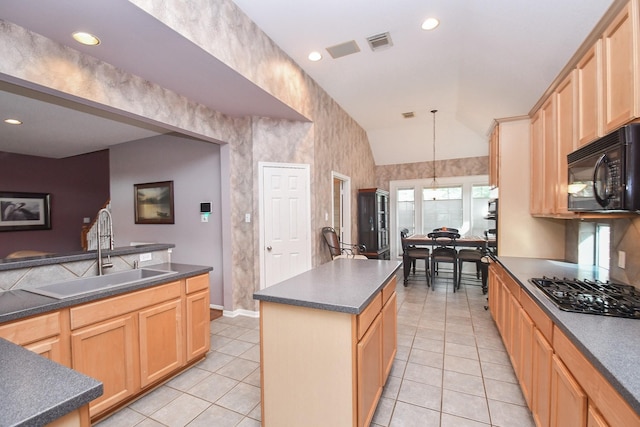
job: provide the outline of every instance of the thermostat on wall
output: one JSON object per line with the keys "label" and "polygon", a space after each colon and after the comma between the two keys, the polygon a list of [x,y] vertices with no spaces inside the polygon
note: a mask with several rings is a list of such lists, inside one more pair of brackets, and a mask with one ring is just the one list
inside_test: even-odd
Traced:
{"label": "thermostat on wall", "polygon": [[201,203],[200,204],[200,213],[211,213],[211,202],[203,202]]}

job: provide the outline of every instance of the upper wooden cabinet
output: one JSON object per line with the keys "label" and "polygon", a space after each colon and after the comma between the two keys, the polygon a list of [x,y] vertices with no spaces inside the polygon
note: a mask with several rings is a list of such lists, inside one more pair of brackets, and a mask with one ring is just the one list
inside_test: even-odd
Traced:
{"label": "upper wooden cabinet", "polygon": [[555,190],[555,213],[562,214],[568,214],[568,199],[567,194],[568,170],[567,155],[576,149],[577,145],[576,138],[576,110],[575,105],[576,93],[575,76],[578,72],[574,70],[565,78],[555,91],[556,111],[555,122],[556,120],[556,139],[557,155],[554,160],[557,166],[557,180]]}
{"label": "upper wooden cabinet", "polygon": [[602,38],[603,60],[603,104],[604,134],[607,134],[638,116],[638,103],[637,84],[638,74],[637,51],[638,47],[637,36],[638,29],[633,17],[638,15],[638,2],[634,0],[629,2],[608,27],[605,31]]}
{"label": "upper wooden cabinet", "polygon": [[631,0],[624,4],[615,3],[585,42],[584,47],[576,54],[573,67],[567,66],[567,71],[557,78],[531,114],[531,196],[530,213],[535,216],[562,218],[576,218],[576,214],[567,209],[567,155],[584,145],[589,143],[640,117],[640,41],[640,0]]}
{"label": "upper wooden cabinet", "polygon": [[579,145],[583,145],[593,140],[602,135],[601,117],[601,42],[599,39],[594,45],[583,57],[578,63],[576,68],[577,72],[577,100],[578,122],[578,137]]}
{"label": "upper wooden cabinet", "polygon": [[493,188],[499,187],[499,178],[500,180],[499,171],[500,156],[499,147],[499,125],[500,124],[496,123],[491,132],[489,140],[489,185]]}

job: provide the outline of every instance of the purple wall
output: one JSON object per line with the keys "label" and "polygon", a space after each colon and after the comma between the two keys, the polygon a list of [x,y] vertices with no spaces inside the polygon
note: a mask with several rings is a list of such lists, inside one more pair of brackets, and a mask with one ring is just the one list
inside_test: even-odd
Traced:
{"label": "purple wall", "polygon": [[9,253],[20,250],[35,250],[49,252],[67,252],[81,250],[80,236],[84,217],[94,218],[98,211],[109,199],[109,150],[102,151],[60,159],[55,159],[0,152],[0,192],[30,192],[51,194],[51,230],[45,230],[0,232],[0,258],[6,257]]}

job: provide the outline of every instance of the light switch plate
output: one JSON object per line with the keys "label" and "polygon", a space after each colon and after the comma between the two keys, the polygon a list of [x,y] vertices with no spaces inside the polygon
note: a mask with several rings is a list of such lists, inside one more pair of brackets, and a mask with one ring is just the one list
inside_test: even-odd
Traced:
{"label": "light switch plate", "polygon": [[152,259],[152,254],[150,253],[142,253],[139,258],[141,262],[147,261],[151,261]]}
{"label": "light switch plate", "polygon": [[626,265],[626,253],[623,251],[618,251],[618,267],[624,269]]}

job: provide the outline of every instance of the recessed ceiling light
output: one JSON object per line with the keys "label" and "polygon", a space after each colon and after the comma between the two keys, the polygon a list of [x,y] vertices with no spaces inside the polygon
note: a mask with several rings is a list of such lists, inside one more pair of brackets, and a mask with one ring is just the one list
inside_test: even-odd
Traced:
{"label": "recessed ceiling light", "polygon": [[313,51],[308,55],[308,59],[311,61],[315,62],[321,60],[322,58],[322,57],[321,53],[317,51]]}
{"label": "recessed ceiling light", "polygon": [[10,119],[5,119],[4,122],[8,124],[15,125],[21,125],[23,122],[17,119],[13,119],[9,118]]}
{"label": "recessed ceiling light", "polygon": [[435,18],[427,18],[422,24],[421,28],[424,30],[432,30],[436,28],[439,24],[439,20]]}
{"label": "recessed ceiling light", "polygon": [[82,44],[90,46],[94,46],[100,44],[100,39],[92,34],[85,32],[83,32],[79,31],[72,34],[72,37],[77,41]]}

